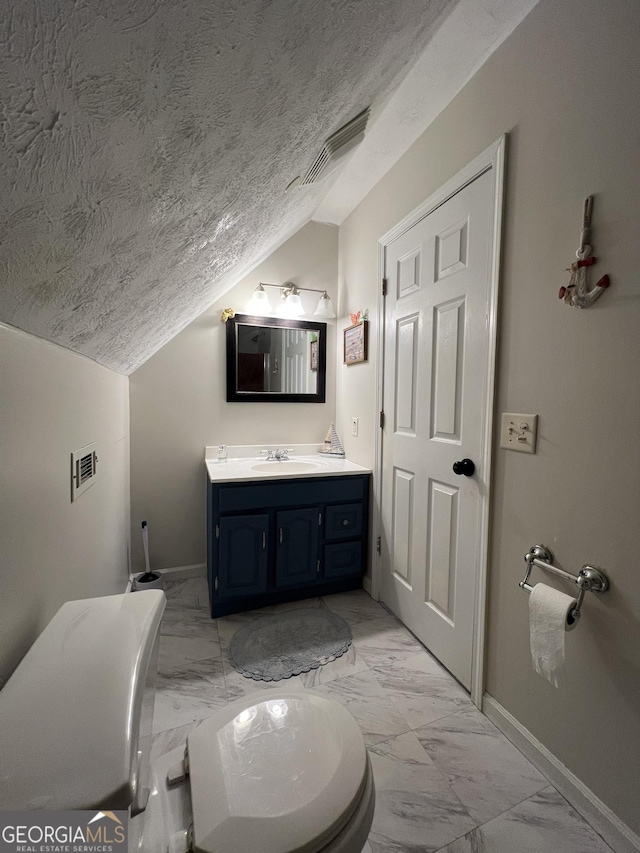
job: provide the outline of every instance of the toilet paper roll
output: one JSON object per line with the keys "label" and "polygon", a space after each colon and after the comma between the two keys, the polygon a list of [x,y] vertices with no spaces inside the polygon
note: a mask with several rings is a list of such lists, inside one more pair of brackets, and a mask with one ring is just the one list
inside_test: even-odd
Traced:
{"label": "toilet paper roll", "polygon": [[568,624],[569,613],[577,603],[575,598],[540,583],[534,586],[529,598],[530,632],[530,644],[534,670],[556,687],[560,685],[563,675],[564,661],[565,633],[575,627],[575,622]]}

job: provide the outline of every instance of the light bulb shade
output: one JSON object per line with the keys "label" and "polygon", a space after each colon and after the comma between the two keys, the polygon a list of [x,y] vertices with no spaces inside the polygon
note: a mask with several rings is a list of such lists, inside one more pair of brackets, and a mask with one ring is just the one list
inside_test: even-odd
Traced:
{"label": "light bulb shade", "polygon": [[333,308],[331,299],[325,291],[320,298],[314,314],[316,316],[327,318],[327,319],[336,317],[336,315]]}
{"label": "light bulb shade", "polygon": [[296,293],[289,293],[286,297],[283,304],[281,313],[285,317],[295,318],[301,316],[305,313],[300,296]]}
{"label": "light bulb shade", "polygon": [[272,313],[272,308],[267,293],[260,284],[254,292],[248,306],[248,310],[251,315],[264,316]]}

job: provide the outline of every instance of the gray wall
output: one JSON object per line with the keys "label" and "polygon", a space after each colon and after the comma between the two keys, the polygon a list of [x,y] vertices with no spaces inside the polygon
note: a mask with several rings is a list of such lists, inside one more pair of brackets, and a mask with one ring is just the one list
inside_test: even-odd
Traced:
{"label": "gray wall", "polygon": [[[310,222],[134,373],[130,376],[131,432],[131,515],[133,571],[144,568],[139,522],[148,520],[151,562],[154,569],[204,563],[206,535],[204,450],[206,445],[272,443],[322,443],[329,423],[335,420],[335,324],[328,324],[327,357],[327,391],[325,404],[226,403],[225,325],[219,320],[222,309],[230,306],[240,313],[244,312],[254,289],[260,281],[278,284],[290,280],[303,287],[326,289],[335,300],[337,285],[338,228]],[[307,314],[313,314],[319,294],[301,294]],[[278,298],[276,290],[268,289],[273,306]]]}
{"label": "gray wall", "polygon": [[[0,482],[0,687],[60,606],[68,600],[124,592],[128,577],[129,490],[129,419],[127,378],[56,345],[0,324],[0,454],[2,474]],[[96,482],[72,503],[70,499],[70,453],[95,440],[99,457]]]}
{"label": "gray wall", "polygon": [[[504,132],[509,133],[496,411],[534,412],[540,414],[538,454],[531,456],[496,450],[493,480],[486,690],[637,833],[640,829],[637,774],[640,763],[640,586],[637,566],[640,510],[640,385],[637,374],[640,357],[640,289],[638,283],[638,235],[640,231],[640,130],[637,34],[640,14],[636,0],[566,0],[562,3],[543,0],[419,140],[355,210],[340,229],[341,328],[348,312],[367,305],[372,310],[371,357],[367,365],[337,369],[338,421],[351,459],[372,465],[374,456],[377,239]],[[607,568],[613,587],[604,598],[588,597],[580,626],[567,637],[567,679],[558,691],[533,672],[529,652],[527,595],[517,587],[524,568],[523,555],[536,541],[548,544],[563,567],[575,573],[585,561]],[[594,192],[594,242],[598,263],[590,280],[609,272],[613,286],[593,308],[581,311],[564,306],[556,297],[578,244],[583,199]],[[354,439],[347,428],[352,415],[369,425]]]}

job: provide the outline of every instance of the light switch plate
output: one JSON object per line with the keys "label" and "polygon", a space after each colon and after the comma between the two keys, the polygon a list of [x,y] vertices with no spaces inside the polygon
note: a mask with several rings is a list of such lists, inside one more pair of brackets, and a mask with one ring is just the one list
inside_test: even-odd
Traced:
{"label": "light switch plate", "polygon": [[501,413],[500,447],[514,451],[532,454],[536,453],[537,423],[539,417],[535,414]]}
{"label": "light switch plate", "polygon": [[351,420],[352,430],[352,436],[357,437],[358,435],[358,418],[354,416]]}

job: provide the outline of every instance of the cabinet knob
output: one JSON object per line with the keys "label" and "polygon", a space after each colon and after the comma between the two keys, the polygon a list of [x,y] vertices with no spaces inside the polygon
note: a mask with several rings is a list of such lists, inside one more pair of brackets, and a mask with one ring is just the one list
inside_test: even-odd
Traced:
{"label": "cabinet knob", "polygon": [[343,526],[349,526],[349,523],[348,519],[344,519],[343,522]]}

